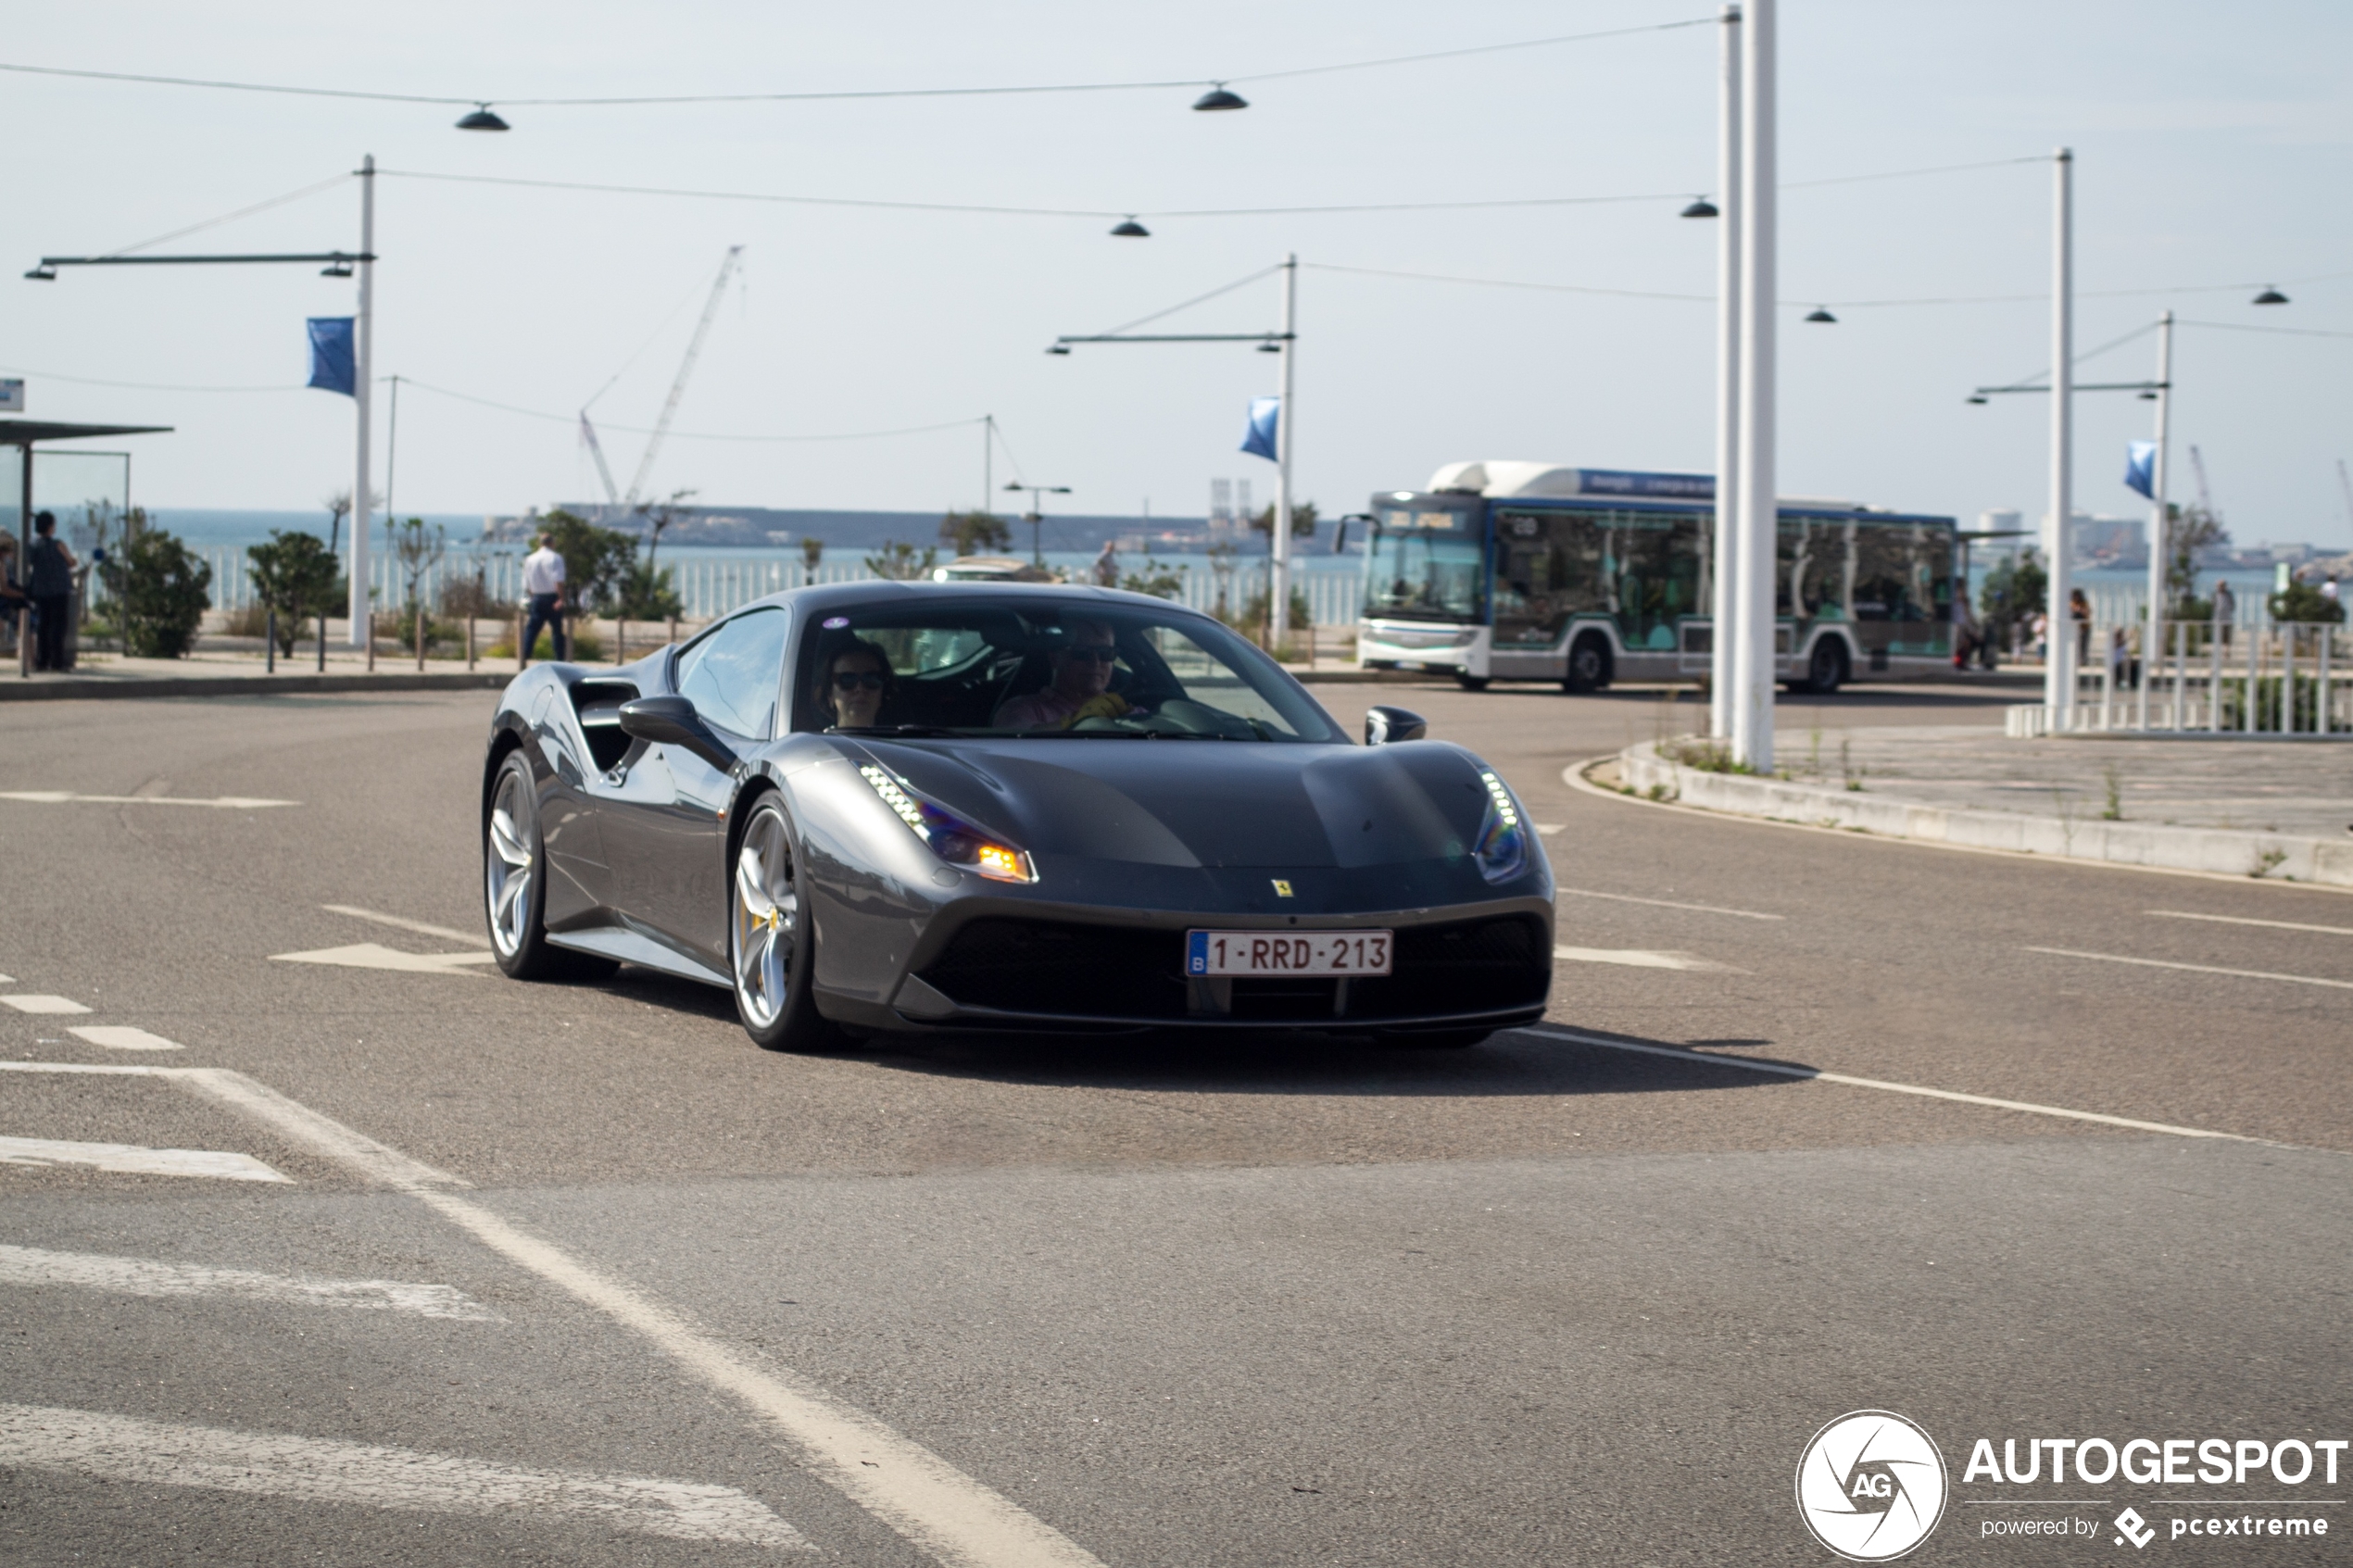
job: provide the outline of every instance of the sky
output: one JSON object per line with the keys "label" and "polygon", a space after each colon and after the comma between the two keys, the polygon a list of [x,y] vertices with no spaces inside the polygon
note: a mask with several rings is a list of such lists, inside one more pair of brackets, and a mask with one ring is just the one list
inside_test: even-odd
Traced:
{"label": "sky", "polygon": [[[597,494],[573,416],[588,405],[625,489],[729,245],[744,256],[645,488],[724,505],[928,510],[982,501],[984,414],[1003,433],[988,479],[1070,486],[1051,508],[1200,516],[1220,475],[1272,495],[1272,465],[1237,451],[1249,398],[1273,391],[1277,359],[1239,344],[1046,347],[1058,334],[1102,332],[1299,257],[1296,493],[1337,511],[1466,458],[1705,472],[1713,455],[1715,224],[1677,216],[1691,195],[1716,190],[1716,29],[1699,0],[1487,0],[1114,6],[1040,0],[863,6],[602,0],[367,6],[84,3],[18,15],[0,63],[503,100],[505,135],[453,130],[466,105],[379,103],[9,74],[10,198],[0,208],[0,370],[26,377],[31,417],[173,425],[135,444],[135,498],[154,506],[305,508],[352,482],[352,403],[306,388],[305,317],[349,313],[355,287],[303,267],[75,269],[46,284],[16,277],[42,255],[107,254],[321,182],[312,194],[152,248],[157,253],[356,248],[360,155],[378,159],[375,371],[402,377],[393,501],[399,512],[505,512]],[[1780,202],[1780,467],[1783,492],[1961,516],[2046,505],[2047,400],[1966,395],[2048,366],[2051,150],[2075,149],[2081,350],[2178,314],[2175,494],[2192,495],[2191,443],[2237,539],[2353,546],[2337,463],[2353,460],[2353,7],[2306,1],[1782,0],[1781,175],[1791,183],[1966,165],[1994,166],[1786,189]],[[513,98],[1233,79],[1248,110],[1191,113],[1200,89],[605,108],[519,106]],[[2115,392],[2078,399],[2078,508],[2130,516],[2142,505],[2120,483],[2125,442],[2149,433],[2152,405]],[[428,174],[1103,213],[1076,217],[912,211],[564,191],[419,178]],[[1279,323],[1277,273],[1145,330],[1259,332]],[[1572,197],[1649,198],[1517,208],[1183,218],[1177,210]],[[1252,81],[1259,74],[1627,27],[1627,35],[1367,69]],[[2155,338],[2146,332],[2078,370],[2096,382],[2151,376]],[[1381,276],[1384,271],[1556,286],[1546,290]],[[377,397],[379,489],[391,399]],[[1151,237],[1107,234],[1130,211]],[[2293,303],[2250,305],[2268,282]]]}

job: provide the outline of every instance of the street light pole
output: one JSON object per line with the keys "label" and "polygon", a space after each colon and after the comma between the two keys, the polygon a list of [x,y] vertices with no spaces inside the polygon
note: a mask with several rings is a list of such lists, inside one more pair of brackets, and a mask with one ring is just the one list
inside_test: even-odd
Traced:
{"label": "street light pole", "polygon": [[1765,774],[1773,769],[1775,573],[1778,520],[1775,430],[1776,268],[1775,0],[1749,0],[1742,25],[1744,40],[1742,71],[1742,134],[1740,320],[1738,492],[1735,508],[1738,621],[1732,671],[1731,747],[1733,759]]}
{"label": "street light pole", "polygon": [[2051,728],[2061,732],[2069,726],[2074,701],[2076,634],[2071,610],[2068,533],[2071,507],[2072,292],[2071,200],[2071,150],[2061,146],[2054,159],[2054,238],[2052,299],[2051,444],[2046,622],[2045,708]]}
{"label": "street light pole", "polygon": [[2137,718],[2140,730],[2148,731],[2151,687],[2162,659],[2167,535],[2169,521],[2167,496],[2173,312],[2168,308],[2159,320],[2155,451],[2152,473],[2152,511],[2148,533],[2147,603],[2141,659]]}
{"label": "street light pole", "polygon": [[1720,741],[1731,734],[1735,649],[1741,604],[1738,583],[1737,507],[1740,336],[1741,328],[1740,264],[1746,207],[1741,196],[1742,32],[1740,6],[1729,4],[1723,8],[1719,53],[1719,193],[1717,417],[1709,734]]}
{"label": "street light pole", "polygon": [[1294,415],[1295,308],[1298,264],[1295,253],[1290,253],[1285,263],[1279,398],[1277,419],[1277,487],[1270,548],[1270,640],[1277,649],[1289,640],[1292,497],[1291,485]]}
{"label": "street light pole", "polygon": [[372,154],[365,156],[359,174],[362,197],[361,237],[354,344],[354,388],[357,425],[355,480],[351,504],[353,535],[349,579],[349,643],[354,648],[368,647],[371,631],[371,602],[370,583],[371,384],[371,329],[374,164]]}

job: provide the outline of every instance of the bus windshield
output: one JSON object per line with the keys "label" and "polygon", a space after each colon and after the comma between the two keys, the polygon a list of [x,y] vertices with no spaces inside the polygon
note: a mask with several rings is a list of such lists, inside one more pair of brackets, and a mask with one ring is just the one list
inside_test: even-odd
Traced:
{"label": "bus windshield", "polygon": [[1419,507],[1384,507],[1379,509],[1367,548],[1365,614],[1378,617],[1480,623],[1485,618],[1481,546],[1478,535],[1476,512]]}

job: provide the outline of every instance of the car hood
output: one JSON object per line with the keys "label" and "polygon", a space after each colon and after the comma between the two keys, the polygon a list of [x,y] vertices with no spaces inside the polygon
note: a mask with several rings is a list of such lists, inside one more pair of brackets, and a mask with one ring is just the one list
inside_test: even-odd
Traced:
{"label": "car hood", "polygon": [[1359,867],[1464,858],[1478,836],[1488,799],[1478,758],[1448,742],[1419,742],[1378,747],[1259,743],[1070,739],[862,743],[875,758],[932,798],[1034,852],[1174,867]]}

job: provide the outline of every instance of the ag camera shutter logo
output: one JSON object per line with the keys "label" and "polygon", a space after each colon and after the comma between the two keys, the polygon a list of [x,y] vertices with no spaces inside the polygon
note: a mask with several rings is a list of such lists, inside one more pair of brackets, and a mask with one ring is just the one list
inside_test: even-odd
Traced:
{"label": "ag camera shutter logo", "polygon": [[1891,1411],[1866,1410],[1841,1416],[1821,1428],[1806,1445],[1797,1469],[1795,1490],[1800,1514],[1814,1537],[1834,1553],[1852,1562],[1881,1562],[1902,1557],[1927,1537],[1941,1519],[1947,1499],[1948,1478],[1940,1451],[1921,1427]]}

